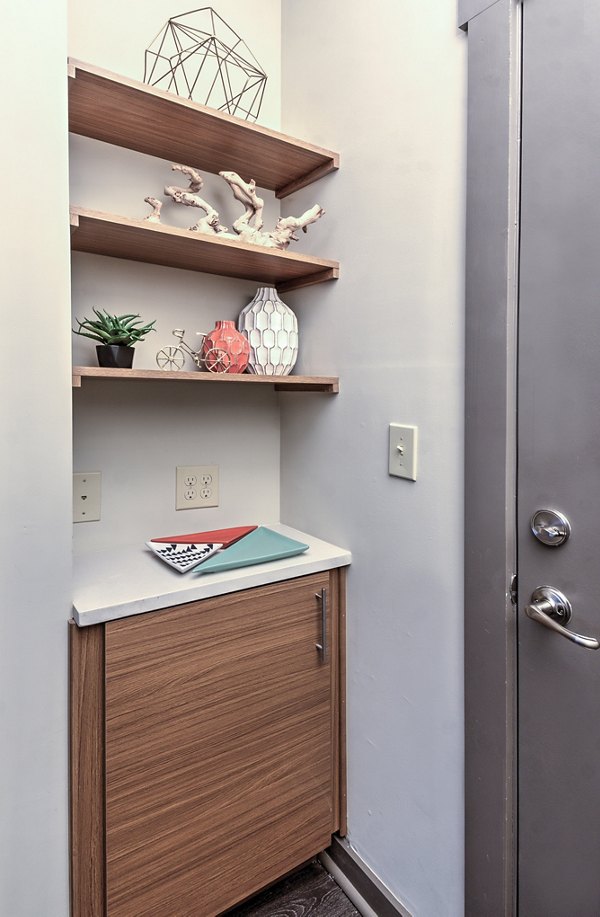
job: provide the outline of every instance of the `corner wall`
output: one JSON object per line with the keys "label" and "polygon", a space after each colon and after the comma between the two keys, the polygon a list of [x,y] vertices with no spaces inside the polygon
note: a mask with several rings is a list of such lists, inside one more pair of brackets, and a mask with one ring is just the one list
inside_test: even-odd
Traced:
{"label": "corner wall", "polygon": [[25,8],[20,0],[6,0],[2,21],[5,40],[0,60],[1,108],[5,136],[2,148],[3,175],[1,236],[3,341],[0,374],[3,407],[0,452],[2,562],[0,636],[0,914],[15,917],[66,917],[68,911],[67,621],[71,615],[71,475],[69,255],[66,88],[66,3],[61,0],[34,0]]}
{"label": "corner wall", "polygon": [[[328,211],[322,221],[309,228],[305,250],[342,261],[340,281],[283,297],[299,314],[301,340],[300,372],[339,373],[341,392],[329,402],[286,398],[282,405],[282,520],[352,549],[354,559],[348,585],[348,699],[349,841],[361,857],[412,913],[426,917],[459,917],[463,912],[463,621],[462,584],[463,505],[462,484],[465,65],[466,38],[456,27],[455,1],[426,0],[410,5],[384,0],[371,9],[339,0],[283,0],[283,130],[341,152],[341,170],[283,202],[287,212],[300,212],[317,201]],[[416,484],[387,476],[387,429],[390,421],[419,426],[419,472]]]}

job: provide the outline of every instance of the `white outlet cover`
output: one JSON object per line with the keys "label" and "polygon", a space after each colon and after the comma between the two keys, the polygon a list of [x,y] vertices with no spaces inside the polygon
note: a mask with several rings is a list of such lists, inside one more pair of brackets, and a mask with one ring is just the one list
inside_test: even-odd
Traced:
{"label": "white outlet cover", "polygon": [[219,466],[213,465],[203,466],[176,466],[176,510],[183,510],[207,507],[215,507],[219,505]]}
{"label": "white outlet cover", "polygon": [[90,473],[73,473],[73,523],[83,522],[100,521],[101,517],[101,473],[97,472]]}

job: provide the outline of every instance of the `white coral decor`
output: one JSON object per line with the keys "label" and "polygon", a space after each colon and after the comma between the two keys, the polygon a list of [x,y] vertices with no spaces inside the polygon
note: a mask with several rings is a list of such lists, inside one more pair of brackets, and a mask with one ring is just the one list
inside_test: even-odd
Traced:
{"label": "white coral decor", "polygon": [[238,330],[246,336],[250,345],[250,354],[247,372],[256,374],[280,376],[289,374],[296,363],[298,352],[298,327],[296,315],[279,297],[275,287],[260,287],[253,299],[241,312],[238,319]]}

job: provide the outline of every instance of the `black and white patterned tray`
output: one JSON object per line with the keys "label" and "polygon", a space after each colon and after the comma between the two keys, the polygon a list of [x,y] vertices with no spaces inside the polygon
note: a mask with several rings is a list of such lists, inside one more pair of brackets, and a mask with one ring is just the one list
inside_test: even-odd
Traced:
{"label": "black and white patterned tray", "polygon": [[222,544],[218,543],[159,543],[150,541],[145,544],[159,558],[179,572],[184,573],[201,563],[222,548]]}

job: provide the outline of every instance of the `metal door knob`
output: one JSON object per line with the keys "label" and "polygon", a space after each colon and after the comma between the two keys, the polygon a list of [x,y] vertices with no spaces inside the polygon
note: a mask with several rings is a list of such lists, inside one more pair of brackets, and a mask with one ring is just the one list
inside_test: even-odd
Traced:
{"label": "metal door knob", "polygon": [[600,649],[600,642],[595,638],[581,635],[567,629],[564,625],[570,621],[572,614],[572,605],[563,593],[551,586],[540,586],[531,594],[531,602],[525,609],[525,614],[531,619],[560,634],[580,646],[592,649]]}

